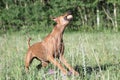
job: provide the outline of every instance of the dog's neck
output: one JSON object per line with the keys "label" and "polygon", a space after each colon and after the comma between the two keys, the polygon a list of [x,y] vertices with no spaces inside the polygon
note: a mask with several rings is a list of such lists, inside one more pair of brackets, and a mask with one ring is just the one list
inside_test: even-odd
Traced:
{"label": "dog's neck", "polygon": [[52,33],[57,33],[55,34],[63,35],[64,31],[66,27],[66,25],[61,25],[57,24],[52,31]]}
{"label": "dog's neck", "polygon": [[49,35],[47,35],[49,36],[44,39],[48,39],[48,37],[53,37],[55,39],[59,39],[57,38],[62,39],[63,39],[63,35],[66,25],[62,25],[58,24],[55,26],[54,27],[52,31]]}
{"label": "dog's neck", "polygon": [[59,25],[57,24],[53,29],[52,31],[48,36],[54,37],[54,39],[59,39],[57,38],[62,39],[63,37],[64,30],[66,26],[67,25]]}

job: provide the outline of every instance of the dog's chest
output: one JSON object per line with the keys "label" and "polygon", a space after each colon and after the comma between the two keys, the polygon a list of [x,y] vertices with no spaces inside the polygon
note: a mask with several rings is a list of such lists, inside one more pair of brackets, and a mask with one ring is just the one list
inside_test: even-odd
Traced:
{"label": "dog's chest", "polygon": [[58,38],[57,38],[55,42],[57,43],[55,45],[57,50],[60,50],[61,46],[61,45],[63,42],[62,37]]}
{"label": "dog's chest", "polygon": [[62,37],[58,37],[55,41],[54,49],[54,53],[57,57],[61,52],[62,47],[63,45],[63,41]]}

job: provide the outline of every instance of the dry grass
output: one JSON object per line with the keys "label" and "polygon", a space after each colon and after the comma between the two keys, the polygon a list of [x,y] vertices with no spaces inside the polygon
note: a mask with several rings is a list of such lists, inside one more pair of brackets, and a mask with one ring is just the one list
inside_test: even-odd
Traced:
{"label": "dry grass", "polygon": [[[73,32],[75,33],[65,33],[64,37],[65,47],[65,56],[68,61],[76,70],[80,72],[81,75],[77,77],[75,76],[63,76],[61,72],[57,69],[51,64],[48,65],[48,67],[38,70],[36,69],[36,65],[40,63],[35,59],[30,67],[30,73],[28,74],[25,73],[24,66],[24,57],[26,53],[28,47],[27,44],[27,40],[29,36],[33,38],[32,39],[31,44],[32,44],[38,41],[41,41],[42,39],[46,34],[47,33],[33,34],[29,34],[23,35],[19,33],[13,34],[7,34],[0,36],[0,61],[0,80],[43,80],[41,79],[50,80],[87,80],[85,79],[92,80],[119,80],[120,78],[120,40],[119,42],[120,38],[119,33],[82,33],[76,32],[78,33]],[[53,69],[55,68],[55,70],[56,74],[52,75],[47,74],[47,71],[48,73],[49,69]]]}

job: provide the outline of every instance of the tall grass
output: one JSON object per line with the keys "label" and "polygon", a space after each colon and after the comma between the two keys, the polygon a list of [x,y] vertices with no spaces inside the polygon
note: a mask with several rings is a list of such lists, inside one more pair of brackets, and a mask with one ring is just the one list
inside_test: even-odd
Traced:
{"label": "tall grass", "polygon": [[[28,37],[32,37],[31,44],[42,40],[47,34],[47,33],[30,34],[26,34],[24,35],[19,33],[13,34],[7,34],[0,36],[0,80],[44,80],[42,79],[49,80],[94,80],[119,80],[120,78],[120,38],[119,33],[99,33],[87,33],[81,32],[83,33],[77,32],[74,32],[70,33],[66,33],[64,34],[65,50],[65,54],[64,52],[65,57],[68,61],[80,74],[80,76],[63,76],[61,72],[57,69],[59,68],[53,69],[56,68],[51,64],[49,64],[46,68],[42,68],[39,70],[36,69],[36,65],[40,63],[39,61],[35,60],[33,62],[31,66],[30,67],[30,73],[28,74],[25,73],[24,66],[24,59],[27,49],[28,49],[27,42]],[[51,74],[47,74],[50,68],[55,70],[56,74],[50,75]]]}

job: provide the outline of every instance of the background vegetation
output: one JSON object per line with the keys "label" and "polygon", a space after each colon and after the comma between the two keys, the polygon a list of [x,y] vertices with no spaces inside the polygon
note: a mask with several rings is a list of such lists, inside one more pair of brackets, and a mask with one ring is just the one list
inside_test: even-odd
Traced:
{"label": "background vegetation", "polygon": [[61,0],[0,0],[0,32],[3,33],[7,31],[18,31],[22,30],[23,32],[38,31],[46,31],[50,30],[51,27],[49,26],[53,26],[54,23],[53,22],[51,19],[51,17],[59,16],[69,10],[71,10],[73,13],[74,17],[73,21],[68,28],[68,30],[87,30],[87,31],[96,29],[97,30],[102,30],[107,29],[117,31],[119,31],[120,25],[120,0],[63,0],[65,1]]}
{"label": "background vegetation", "polygon": [[[120,23],[120,0],[0,0],[0,80],[119,80],[120,78]],[[32,38],[31,43],[31,45],[35,43],[36,42],[40,41],[50,32],[53,27],[54,23],[51,19],[51,17],[55,17],[60,15],[64,13],[69,10],[73,11],[72,12],[74,17],[73,20],[68,26],[64,34],[65,50],[65,57],[68,61],[80,74],[80,76],[63,76],[59,69],[55,67],[51,64],[49,64],[46,68],[42,68],[39,70],[36,69],[36,65],[40,63],[38,60],[34,60],[31,66],[30,67],[30,73],[28,74],[25,73],[24,64],[24,59],[26,52],[28,48],[27,43],[28,38],[30,37]],[[52,75],[48,74],[49,69],[55,69],[53,70],[57,73]]]}
{"label": "background vegetation", "polygon": [[[63,75],[59,69],[54,66],[55,65],[49,64],[46,68],[42,68],[39,70],[37,70],[36,67],[40,62],[39,61],[34,59],[33,62],[30,67],[30,73],[28,74],[25,73],[24,62],[25,55],[27,51],[28,47],[27,42],[28,36],[30,36],[32,37],[31,44],[32,46],[32,44],[42,40],[43,37],[47,35],[47,32],[46,34],[42,33],[38,34],[32,34],[34,33],[24,35],[20,33],[21,34],[8,34],[0,36],[0,80],[119,80],[120,78],[120,41],[119,43],[120,38],[119,33],[110,33],[106,32],[92,33],[88,33],[84,32],[80,33],[72,32],[68,32],[64,34],[65,49],[65,53],[64,55],[68,62],[69,63],[80,73],[80,76],[63,76]],[[48,74],[48,73],[50,69],[55,69],[53,70],[57,73],[52,75]]]}

